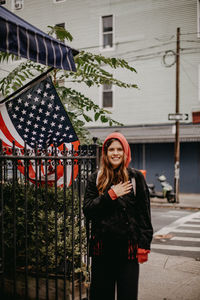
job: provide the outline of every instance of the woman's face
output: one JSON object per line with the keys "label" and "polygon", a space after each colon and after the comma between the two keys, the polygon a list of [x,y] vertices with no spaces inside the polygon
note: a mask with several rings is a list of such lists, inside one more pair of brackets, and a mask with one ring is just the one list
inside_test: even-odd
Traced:
{"label": "woman's face", "polygon": [[120,142],[116,140],[117,141],[113,141],[110,146],[109,146],[107,150],[107,154],[108,160],[114,169],[118,167],[122,162],[124,158],[124,153],[123,148]]}

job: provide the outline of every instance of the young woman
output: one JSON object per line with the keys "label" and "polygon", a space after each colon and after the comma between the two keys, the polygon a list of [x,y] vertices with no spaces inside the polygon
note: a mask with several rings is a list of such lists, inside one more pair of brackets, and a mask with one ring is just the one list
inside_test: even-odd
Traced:
{"label": "young woman", "polygon": [[115,290],[117,290],[117,300],[137,300],[138,291],[139,263],[147,262],[153,231],[151,223],[149,194],[145,180],[141,172],[128,168],[131,158],[131,154],[129,144],[123,135],[117,132],[109,135],[103,143],[100,170],[91,175],[86,188],[83,210],[87,219],[92,221],[91,222],[90,254],[92,258],[91,285],[90,290],[90,300],[115,300]]}

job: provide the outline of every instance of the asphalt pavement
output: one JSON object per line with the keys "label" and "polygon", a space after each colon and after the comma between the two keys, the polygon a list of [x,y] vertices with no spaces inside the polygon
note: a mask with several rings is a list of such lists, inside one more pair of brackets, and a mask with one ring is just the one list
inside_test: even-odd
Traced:
{"label": "asphalt pavement", "polygon": [[[148,262],[140,265],[139,297],[138,300],[200,300],[200,259],[189,257],[179,256],[166,254],[156,253],[152,251],[149,256]],[[172,207],[175,209],[190,209],[198,212],[200,209],[200,194],[180,194],[180,202],[172,204],[162,199],[151,198],[151,207]]]}

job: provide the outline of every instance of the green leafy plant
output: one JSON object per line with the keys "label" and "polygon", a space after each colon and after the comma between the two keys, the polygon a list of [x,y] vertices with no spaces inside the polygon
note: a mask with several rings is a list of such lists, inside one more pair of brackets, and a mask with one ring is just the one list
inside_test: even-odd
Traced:
{"label": "green leafy plant", "polygon": [[[86,267],[83,262],[80,266],[80,255],[86,255],[86,234],[84,225],[81,229],[82,241],[80,254],[80,236],[79,234],[80,224],[83,224],[83,217],[80,217],[78,193],[75,191],[73,194],[73,212],[72,209],[72,192],[71,188],[67,188],[65,193],[60,187],[56,191],[54,186],[47,189],[43,187],[36,188],[33,184],[16,183],[15,190],[11,183],[5,183],[3,187],[4,211],[4,233],[5,271],[8,276],[13,274],[14,258],[14,250],[16,247],[16,267],[18,271],[23,271],[26,265],[30,273],[34,273],[38,270],[40,274],[47,272],[53,274],[57,273],[63,274],[64,270],[64,266],[66,263],[68,277],[71,277],[72,253],[74,259],[75,273],[81,273],[86,274]],[[72,233],[74,236],[74,251],[72,251]],[[72,219],[73,223],[74,231],[72,231]]]}
{"label": "green leafy plant", "polygon": [[[68,86],[72,83],[85,85],[89,88],[93,86],[100,86],[104,84],[112,84],[122,88],[137,88],[137,85],[133,83],[127,83],[117,79],[113,75],[111,71],[120,68],[132,72],[136,72],[136,70],[125,61],[122,59],[106,57],[100,54],[95,54],[81,50],[74,58],[77,71],[73,72],[65,71],[56,69],[51,72],[52,78],[62,102],[65,104],[67,111],[80,140],[86,142],[91,142],[88,138],[88,132],[85,128],[85,126],[88,122],[100,120],[102,123],[109,124],[109,126],[115,125],[119,126],[124,125],[111,118],[111,112],[98,106],[94,101],[74,88]],[[5,97],[29,81],[34,77],[47,70],[47,67],[41,65],[27,60],[24,60],[13,70],[7,76],[0,80],[0,90]],[[63,42],[67,41],[71,42],[73,38],[67,30],[58,26],[53,27],[49,26],[49,34],[54,36]],[[13,55],[1,52],[0,53],[0,62],[10,62],[14,57]],[[109,67],[109,71],[105,70],[105,67]],[[89,115],[88,112],[92,112]]]}

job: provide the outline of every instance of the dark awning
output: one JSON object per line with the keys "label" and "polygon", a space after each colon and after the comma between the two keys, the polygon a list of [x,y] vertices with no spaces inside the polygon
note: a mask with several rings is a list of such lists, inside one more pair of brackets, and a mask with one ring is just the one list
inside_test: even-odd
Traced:
{"label": "dark awning", "polygon": [[0,51],[14,54],[20,57],[23,57],[42,64],[65,70],[76,71],[75,65],[73,57],[73,50],[67,46],[63,43],[51,37],[37,28],[14,14],[5,8],[0,5]]}

